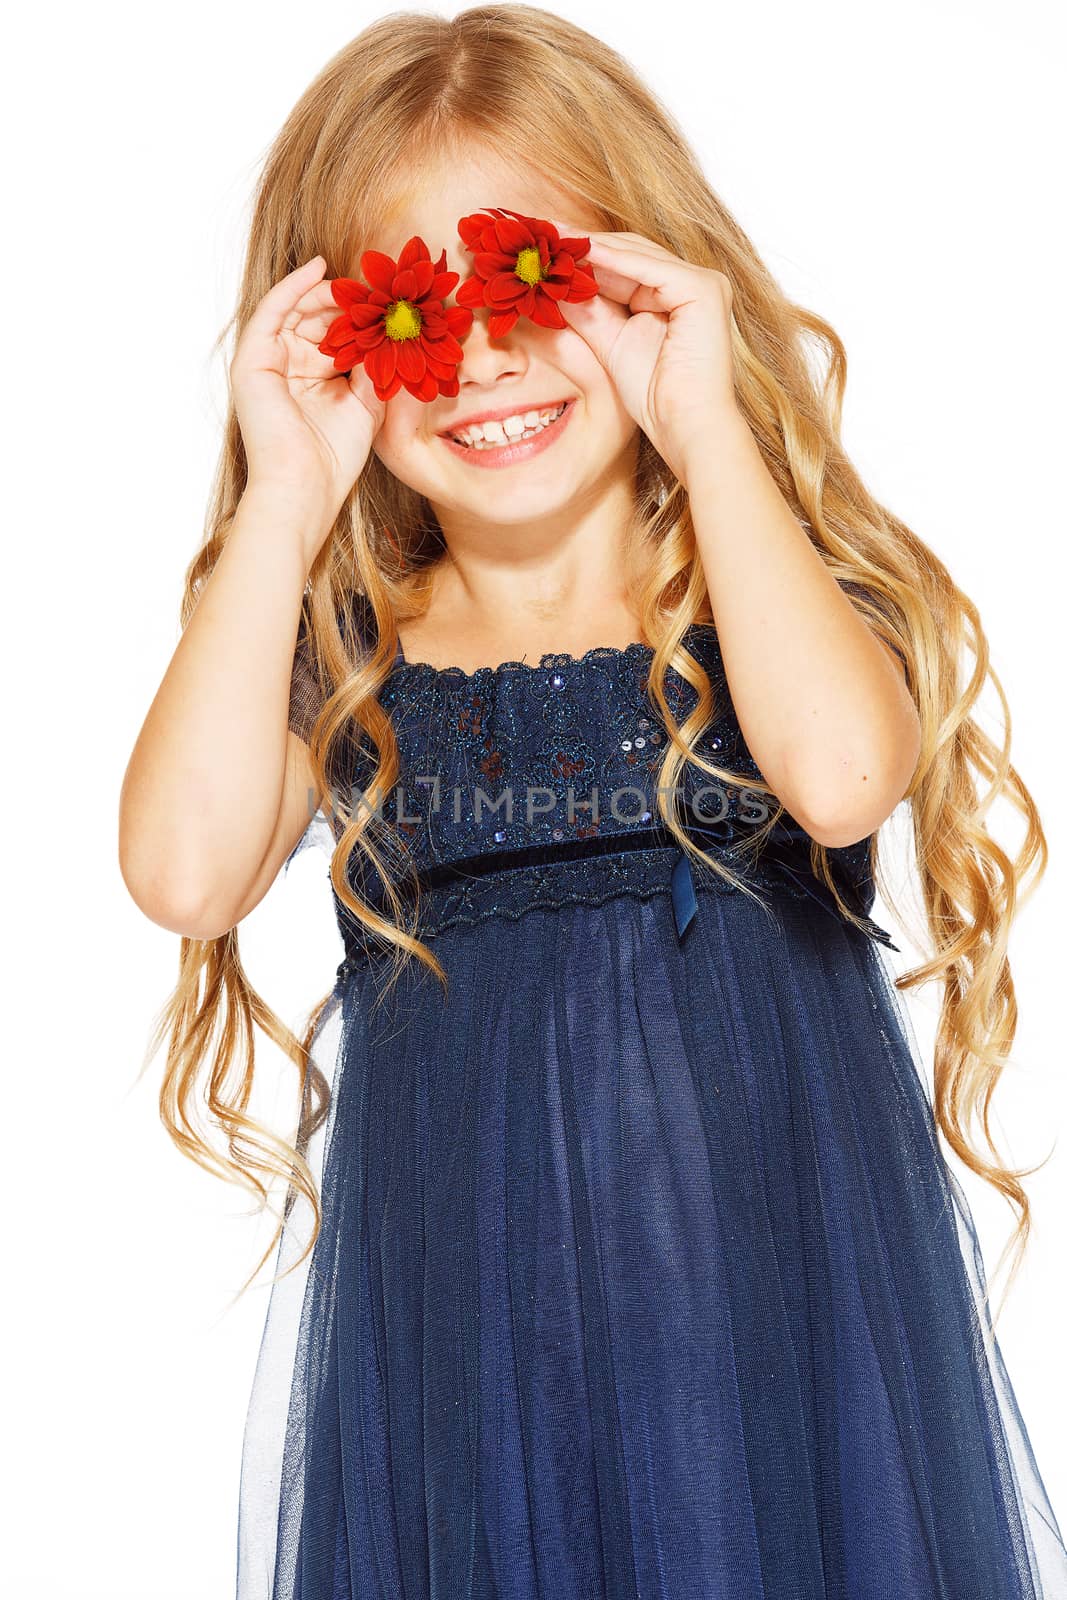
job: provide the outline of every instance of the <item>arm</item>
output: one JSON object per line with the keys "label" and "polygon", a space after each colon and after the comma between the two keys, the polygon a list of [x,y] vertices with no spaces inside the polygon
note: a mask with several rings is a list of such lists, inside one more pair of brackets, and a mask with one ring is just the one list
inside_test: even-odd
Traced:
{"label": "arm", "polygon": [[304,526],[305,510],[289,509],[284,497],[251,488],[241,500],[229,537],[180,640],[137,739],[122,785],[119,824],[119,867],[133,899],[151,920],[191,938],[209,939],[227,932],[258,904],[306,828],[318,799],[306,744],[287,728],[290,684],[302,598],[309,566],[329,529]]}
{"label": "arm", "polygon": [[231,393],[246,462],[248,483],[225,543],[148,712],[125,774],[120,801],[119,865],[132,897],[151,919],[188,937],[205,940],[224,935],[257,905],[302,834],[318,801],[306,743],[289,730],[289,693],[306,578],[368,456],[386,409],[366,371],[340,372],[320,345],[338,310],[319,254],[287,274],[263,296],[242,329],[230,368]]}
{"label": "arm", "polygon": [[819,842],[828,847],[846,846],[873,833],[906,794],[920,753],[920,725],[899,658],[877,638],[847,600],[783,498],[741,413],[724,407],[713,436],[683,468],[696,535],[738,722],[757,765],[789,813]]}

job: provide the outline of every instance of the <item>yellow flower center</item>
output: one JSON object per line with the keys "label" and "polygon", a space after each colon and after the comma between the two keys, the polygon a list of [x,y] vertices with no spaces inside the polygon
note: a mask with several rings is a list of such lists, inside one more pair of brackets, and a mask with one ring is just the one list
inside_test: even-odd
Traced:
{"label": "yellow flower center", "polygon": [[422,318],[417,308],[408,300],[399,300],[391,304],[387,309],[384,321],[386,336],[393,340],[413,339],[419,336],[422,324]]}
{"label": "yellow flower center", "polygon": [[536,247],[525,247],[518,252],[514,268],[515,274],[520,280],[529,285],[533,285],[541,282],[544,275],[541,269],[540,253]]}

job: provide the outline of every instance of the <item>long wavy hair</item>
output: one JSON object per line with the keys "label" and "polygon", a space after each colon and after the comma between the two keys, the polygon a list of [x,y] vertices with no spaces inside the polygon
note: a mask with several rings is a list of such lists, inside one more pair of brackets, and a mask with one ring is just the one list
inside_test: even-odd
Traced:
{"label": "long wavy hair", "polygon": [[[601,229],[636,231],[730,279],[736,399],[772,477],[828,568],[875,633],[901,653],[922,726],[921,750],[908,795],[929,958],[894,982],[903,991],[940,978],[943,992],[934,1056],[932,1108],[939,1131],[962,1162],[998,1189],[1017,1213],[1015,1279],[1032,1223],[1021,1171],[1003,1164],[989,1129],[990,1100],[1014,1038],[1018,1011],[1006,948],[1010,924],[1047,866],[1047,843],[1032,796],[1009,761],[1010,717],[977,610],[933,552],[867,490],[839,438],[847,356],[835,330],[815,313],[789,300],[707,180],[676,122],[618,52],[553,12],[522,4],[475,6],[450,19],[403,10],[376,20],[332,58],[298,101],[266,156],[256,190],[237,306],[214,348],[241,329],[272,284],[319,252],[329,277],[355,274],[406,173],[474,144],[513,162],[526,156],[535,127],[537,170],[591,210]],[[310,572],[302,625],[322,698],[309,743],[320,792],[335,794],[334,759],[346,740],[366,734],[377,761],[356,816],[341,810],[330,879],[340,900],[392,956],[392,971],[414,958],[447,982],[439,961],[417,935],[417,910],[389,880],[394,858],[372,812],[400,777],[396,734],[377,698],[397,649],[398,624],[425,611],[445,542],[429,502],[390,474],[372,453]],[[179,1148],[204,1167],[245,1185],[267,1206],[274,1178],[287,1183],[286,1215],[299,1193],[311,1203],[316,1238],[322,1213],[305,1141],[325,1116],[330,1090],[311,1053],[327,997],[316,1007],[300,1040],[248,983],[233,930],[219,939],[181,939],[179,980],[158,1018],[149,1057],[167,1039],[160,1117]],[[629,594],[653,653],[647,681],[669,733],[657,779],[661,817],[690,855],[730,878],[682,832],[671,793],[687,760],[720,782],[761,786],[696,756],[693,747],[716,714],[713,685],[682,639],[691,623],[711,619],[686,491],[641,434],[625,553]],[[184,628],[226,540],[246,483],[246,461],[231,399],[202,546],[188,569],[182,606]],[[301,1112],[294,1145],[249,1114],[257,1023],[296,1065]],[[1026,830],[1014,857],[989,835],[985,817],[998,794],[1021,812]],[[393,919],[381,915],[354,892],[348,866],[357,850],[377,869]],[[1006,714],[1003,745],[983,733],[971,712],[990,678]],[[697,689],[696,705],[680,727],[664,698],[668,666]],[[374,611],[376,638],[362,640],[351,625],[353,594],[364,595]],[[812,868],[839,901],[824,847],[812,842]],[[198,1109],[226,1136],[225,1156],[205,1131]],[[970,1142],[974,1121],[980,1121],[991,1155]],[[874,880],[893,904],[877,869],[877,835],[871,843]],[[284,1217],[249,1280],[250,1284],[277,1240]]]}

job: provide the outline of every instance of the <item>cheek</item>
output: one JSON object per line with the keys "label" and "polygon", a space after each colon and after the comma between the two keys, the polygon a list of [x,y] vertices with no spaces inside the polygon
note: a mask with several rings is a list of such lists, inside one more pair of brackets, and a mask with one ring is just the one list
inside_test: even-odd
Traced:
{"label": "cheek", "polygon": [[405,482],[409,481],[409,474],[418,473],[420,461],[424,463],[426,447],[432,442],[429,434],[425,432],[420,403],[407,397],[397,395],[387,403],[385,417],[371,448],[387,468]]}
{"label": "cheek", "polygon": [[588,414],[606,420],[619,410],[621,401],[616,388],[605,368],[586,342],[573,332],[560,336],[560,352],[559,371],[566,376],[583,401]]}
{"label": "cheek", "polygon": [[626,443],[637,426],[624,404],[618,390],[603,366],[589,353],[589,362],[579,370],[576,364],[571,367],[576,387],[580,390],[587,418],[606,445],[613,444],[617,446]]}

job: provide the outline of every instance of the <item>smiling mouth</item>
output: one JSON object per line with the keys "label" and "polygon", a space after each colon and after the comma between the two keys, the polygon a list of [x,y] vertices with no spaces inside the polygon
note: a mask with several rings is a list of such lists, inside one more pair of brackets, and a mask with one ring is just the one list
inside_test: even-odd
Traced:
{"label": "smiling mouth", "polygon": [[460,448],[478,451],[489,451],[521,443],[538,436],[562,416],[571,401],[563,401],[555,407],[516,415],[523,418],[526,425],[519,431],[509,432],[501,422],[492,422],[472,425],[471,430],[464,430],[472,436],[464,440],[451,432],[447,434],[448,439]]}

